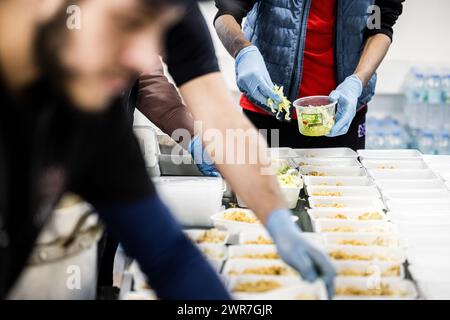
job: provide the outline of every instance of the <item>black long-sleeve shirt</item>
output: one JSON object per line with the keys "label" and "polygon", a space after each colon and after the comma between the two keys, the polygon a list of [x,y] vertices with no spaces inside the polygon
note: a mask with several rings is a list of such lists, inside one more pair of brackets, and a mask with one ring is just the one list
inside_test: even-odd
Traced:
{"label": "black long-sleeve shirt", "polygon": [[[404,0],[376,0],[375,5],[379,7],[381,12],[381,28],[377,29],[366,29],[366,37],[368,37],[381,33],[389,36],[392,41],[393,33],[393,27],[401,13],[402,13]],[[233,16],[240,25],[243,19],[247,16],[248,13],[259,0],[215,0],[218,11],[215,19],[226,14]]]}

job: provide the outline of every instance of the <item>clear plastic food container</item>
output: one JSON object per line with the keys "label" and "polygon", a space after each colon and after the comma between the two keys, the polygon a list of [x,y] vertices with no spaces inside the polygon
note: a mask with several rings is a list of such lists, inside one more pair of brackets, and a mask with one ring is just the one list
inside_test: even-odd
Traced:
{"label": "clear plastic food container", "polygon": [[335,123],[335,113],[337,101],[327,96],[309,96],[311,97],[306,97],[296,100],[293,104],[296,110],[300,133],[306,136],[324,136],[330,132]]}

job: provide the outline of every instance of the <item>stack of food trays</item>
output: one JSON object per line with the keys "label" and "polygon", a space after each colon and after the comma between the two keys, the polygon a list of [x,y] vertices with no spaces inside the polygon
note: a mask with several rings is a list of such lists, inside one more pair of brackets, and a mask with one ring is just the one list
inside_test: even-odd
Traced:
{"label": "stack of food trays", "polygon": [[405,248],[410,271],[412,276],[417,283],[423,297],[432,299],[437,298],[450,298],[450,279],[443,270],[450,268],[450,193],[436,168],[444,166],[437,158],[432,157],[434,166],[429,166],[417,150],[392,150],[386,151],[366,150],[359,152],[364,166],[372,177],[380,190],[389,210],[388,217],[395,225],[398,230],[400,241]]}
{"label": "stack of food trays", "polygon": [[400,244],[396,228],[389,220],[385,213],[385,207],[378,189],[361,164],[357,159],[357,153],[350,150],[341,150],[337,153],[330,153],[330,149],[325,149],[320,157],[295,159],[303,176],[306,193],[309,197],[309,207],[307,211],[310,217],[313,230],[325,238],[325,248],[335,267],[338,275],[336,281],[336,299],[412,299],[416,297],[416,292],[414,286],[410,281],[404,280],[405,273],[403,264],[405,260],[405,253]]}
{"label": "stack of food trays", "polygon": [[[287,158],[273,158],[271,165],[271,171],[276,173],[279,185],[281,190],[290,209],[296,208],[298,203],[300,193],[303,187],[303,182],[297,170],[295,170],[291,160],[288,156]],[[241,198],[237,194],[237,200],[239,207],[246,208],[247,206]],[[286,155],[286,152],[280,154]],[[271,173],[268,169],[267,173]],[[291,150],[291,149],[285,148]]]}
{"label": "stack of food trays", "polygon": [[[236,299],[248,299],[252,300],[279,299],[291,300],[295,299],[310,300],[319,300],[326,299],[326,290],[321,282],[311,283],[304,282],[296,271],[283,262],[278,255],[272,239],[251,210],[236,208],[229,209],[212,216],[213,223],[219,230],[225,230],[229,235],[227,243],[231,244],[228,248],[227,259],[221,273],[225,284]],[[316,246],[323,246],[323,239],[315,234],[305,234],[306,239]],[[297,217],[293,217],[294,222]]]}

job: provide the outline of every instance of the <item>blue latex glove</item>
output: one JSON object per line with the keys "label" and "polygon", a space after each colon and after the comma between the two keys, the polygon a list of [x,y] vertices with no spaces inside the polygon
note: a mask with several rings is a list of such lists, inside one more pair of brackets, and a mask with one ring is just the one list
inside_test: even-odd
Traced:
{"label": "blue latex glove", "polygon": [[347,133],[354,117],[355,118],[358,99],[362,93],[363,86],[361,81],[355,74],[346,78],[335,90],[330,93],[329,97],[338,101],[337,107],[336,118],[336,122],[330,133],[326,136],[333,137],[343,135]]}
{"label": "blue latex glove", "polygon": [[292,220],[292,216],[289,210],[285,209],[274,210],[268,218],[267,229],[272,237],[277,247],[278,253],[285,262],[300,272],[303,279],[312,283],[319,278],[322,278],[327,287],[328,294],[330,299],[334,294],[334,280],[336,273],[330,261],[327,256],[305,240],[300,229]]}
{"label": "blue latex glove", "polygon": [[274,85],[267,70],[264,60],[259,50],[256,46],[250,46],[241,50],[236,57],[235,61],[236,75],[238,88],[248,97],[250,101],[254,103],[259,107],[272,114],[271,108],[270,108],[267,103],[268,98],[272,99],[275,103],[274,109],[277,109],[277,105],[281,103],[282,99],[274,90]]}
{"label": "blue latex glove", "polygon": [[198,136],[195,136],[191,141],[188,147],[188,150],[191,154],[193,158],[195,163],[202,174],[206,176],[213,177],[220,177],[220,174],[215,167],[213,162],[203,147],[202,142]]}

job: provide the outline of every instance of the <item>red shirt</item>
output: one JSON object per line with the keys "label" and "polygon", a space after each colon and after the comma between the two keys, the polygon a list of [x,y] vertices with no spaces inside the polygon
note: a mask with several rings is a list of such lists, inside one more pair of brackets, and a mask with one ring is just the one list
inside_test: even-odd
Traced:
{"label": "red shirt", "polygon": [[[303,59],[303,67],[301,85],[300,85],[298,97],[317,95],[327,95],[336,88],[335,69],[335,52],[334,47],[336,11],[336,0],[313,0],[309,12]],[[267,113],[254,105],[242,94],[240,102],[241,108],[263,114]],[[293,118],[296,119],[296,115],[292,114]]]}

